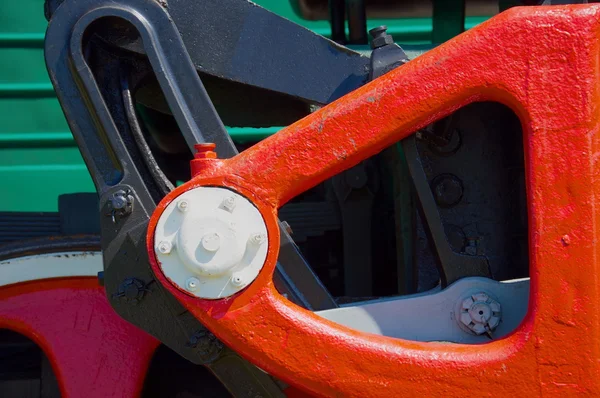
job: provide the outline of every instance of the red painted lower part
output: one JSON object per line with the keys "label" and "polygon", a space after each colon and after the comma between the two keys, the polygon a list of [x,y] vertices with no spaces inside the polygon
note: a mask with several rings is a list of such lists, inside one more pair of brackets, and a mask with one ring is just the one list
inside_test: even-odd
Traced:
{"label": "red painted lower part", "polygon": [[30,282],[0,288],[0,328],[13,330],[24,335],[38,344],[50,360],[64,397],[82,398],[135,397],[140,394],[149,363],[159,342],[144,332],[123,320],[114,312],[95,278],[72,278]]}

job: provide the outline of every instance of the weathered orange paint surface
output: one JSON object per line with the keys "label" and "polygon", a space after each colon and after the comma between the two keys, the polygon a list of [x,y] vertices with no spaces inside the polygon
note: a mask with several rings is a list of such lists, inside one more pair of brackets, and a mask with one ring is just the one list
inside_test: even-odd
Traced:
{"label": "weathered orange paint surface", "polygon": [[49,359],[60,386],[62,396],[76,398],[137,397],[141,392],[149,363],[159,342],[149,335],[120,318],[110,306],[96,278],[70,278],[21,283],[0,288],[0,328],[19,332],[37,343]]}
{"label": "weathered orange paint surface", "polygon": [[[148,246],[155,274],[180,302],[225,343],[263,369],[293,385],[319,396],[393,397],[398,396],[563,396],[600,395],[599,252],[600,212],[596,208],[600,188],[598,160],[600,156],[599,115],[600,5],[514,8],[461,35],[307,117],[231,159],[216,162],[166,197],[157,208],[148,230]],[[350,167],[434,121],[473,101],[494,100],[510,106],[523,121],[528,202],[531,291],[528,316],[517,330],[508,337],[479,346],[414,342],[360,333],[322,319],[282,298],[273,287],[272,276],[279,248],[279,234],[276,222],[277,208],[296,195],[339,172]],[[232,298],[212,301],[193,298],[167,282],[153,255],[153,233],[158,218],[169,202],[188,189],[205,185],[226,186],[250,198],[262,212],[269,231],[269,250],[265,266],[253,284]]]}

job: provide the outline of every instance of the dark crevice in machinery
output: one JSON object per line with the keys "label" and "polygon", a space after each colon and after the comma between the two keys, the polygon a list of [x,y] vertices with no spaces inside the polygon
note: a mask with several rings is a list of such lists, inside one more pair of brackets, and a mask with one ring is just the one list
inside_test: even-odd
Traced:
{"label": "dark crevice in machinery", "polygon": [[[417,133],[416,140],[420,162],[440,217],[445,238],[453,253],[465,256],[486,258],[492,277],[496,280],[516,279],[528,276],[529,263],[527,245],[527,234],[528,226],[526,202],[523,141],[520,121],[510,109],[498,103],[475,103],[459,110],[453,116]],[[439,262],[432,249],[433,239],[424,224],[423,211],[418,216],[415,239],[415,255],[419,264],[419,292],[437,285]]]}
{"label": "dark crevice in machinery", "polygon": [[21,334],[5,329],[0,329],[0,391],[3,398],[20,398],[24,397],[39,398],[57,398],[61,396],[57,379],[53,371],[49,360],[37,344]]}
{"label": "dark crevice in machinery", "polygon": [[160,345],[155,352],[147,372],[143,390],[141,396],[143,398],[182,397],[194,398],[207,397],[226,397],[231,395],[216,377],[205,367],[201,365],[196,365],[188,361],[164,345]]}

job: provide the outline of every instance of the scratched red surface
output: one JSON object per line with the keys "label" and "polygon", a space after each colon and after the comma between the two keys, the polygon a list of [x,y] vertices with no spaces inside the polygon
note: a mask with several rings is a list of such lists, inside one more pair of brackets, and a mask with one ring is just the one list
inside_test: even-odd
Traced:
{"label": "scratched red surface", "polygon": [[142,388],[147,369],[158,341],[120,318],[110,306],[96,278],[72,278],[51,280],[13,285],[0,288],[0,328],[13,330],[26,336],[37,343],[49,359],[59,383],[63,397],[84,398],[118,397],[129,398],[138,396]]}
{"label": "scratched red surface", "polygon": [[[215,161],[165,198],[154,213],[148,232],[148,246],[155,274],[180,301],[217,336],[256,365],[291,384],[320,396],[388,397],[393,396],[564,396],[600,394],[599,259],[596,237],[600,227],[600,212],[595,209],[599,189],[599,46],[600,8],[597,4],[576,6],[515,8],[501,14],[301,120],[232,159]],[[512,108],[523,122],[529,221],[531,293],[528,316],[516,331],[506,338],[475,346],[405,341],[361,333],[320,318],[280,297],[271,281],[280,244],[275,211],[289,199],[333,175],[352,166],[432,122],[469,103],[483,100],[498,101]],[[203,185],[229,186],[252,200],[262,213],[269,231],[269,251],[265,267],[252,285],[231,298],[213,301],[193,298],[166,281],[153,255],[153,233],[156,222],[167,204],[184,191]]]}

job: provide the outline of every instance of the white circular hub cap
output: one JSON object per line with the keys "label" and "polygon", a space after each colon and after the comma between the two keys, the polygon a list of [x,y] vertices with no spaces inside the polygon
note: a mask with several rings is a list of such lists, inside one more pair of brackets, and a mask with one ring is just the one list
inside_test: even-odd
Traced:
{"label": "white circular hub cap", "polygon": [[216,299],[228,297],[243,289],[255,279],[262,268],[267,254],[268,245],[266,225],[259,211],[244,197],[228,189],[215,187],[199,187],[184,193],[166,207],[157,224],[154,237],[156,257],[165,276],[178,286],[193,295],[201,298]]}

